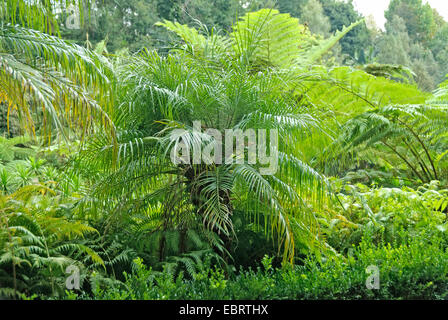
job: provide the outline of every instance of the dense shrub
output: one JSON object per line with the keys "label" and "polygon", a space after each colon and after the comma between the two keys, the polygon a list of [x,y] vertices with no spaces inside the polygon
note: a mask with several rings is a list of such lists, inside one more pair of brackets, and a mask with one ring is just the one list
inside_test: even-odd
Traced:
{"label": "dense shrub", "polygon": [[[136,269],[134,273],[125,275],[126,281],[123,283],[107,284],[94,277],[91,280],[95,288],[93,297],[81,296],[77,298],[114,299],[445,299],[448,295],[448,252],[437,243],[428,244],[418,238],[396,248],[389,245],[374,246],[368,239],[364,239],[358,247],[354,247],[348,258],[337,256],[322,262],[312,259],[306,260],[303,266],[276,268],[271,267],[271,259],[263,258],[263,268],[244,270],[226,279],[223,269],[204,268],[202,272],[195,274],[192,279],[187,279],[182,273],[176,276],[169,272],[155,272],[145,267],[139,259],[135,260]],[[371,265],[379,267],[380,277],[380,289],[368,289],[365,284],[369,274],[366,269]],[[78,297],[72,293],[68,297],[73,298]]]}

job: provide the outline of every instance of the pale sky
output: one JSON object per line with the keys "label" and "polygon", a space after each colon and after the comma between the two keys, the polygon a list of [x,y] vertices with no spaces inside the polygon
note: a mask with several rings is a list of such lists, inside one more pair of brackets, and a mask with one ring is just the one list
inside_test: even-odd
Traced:
{"label": "pale sky", "polygon": [[[354,4],[357,10],[361,13],[366,16],[373,15],[378,26],[383,29],[386,20],[384,17],[384,12],[388,7],[390,0],[353,0]],[[447,22],[448,20],[448,0],[423,0],[428,3],[439,12],[440,15],[444,17]]]}

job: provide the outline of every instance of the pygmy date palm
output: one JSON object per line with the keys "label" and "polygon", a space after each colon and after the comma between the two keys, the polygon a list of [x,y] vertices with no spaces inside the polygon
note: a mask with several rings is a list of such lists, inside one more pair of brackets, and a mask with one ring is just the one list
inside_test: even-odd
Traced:
{"label": "pygmy date palm", "polygon": [[[62,40],[56,36],[58,23],[53,14],[54,5],[59,4],[66,5],[70,1],[23,1],[1,0],[0,5],[0,99],[1,107],[7,109],[8,119],[12,113],[16,113],[22,121],[23,127],[31,133],[35,133],[36,115],[42,116],[40,120],[41,134],[48,136],[49,129],[55,126],[64,133],[68,127],[81,127],[85,131],[94,127],[92,124],[98,119],[103,121],[96,122],[113,129],[106,113],[112,95],[106,90],[109,86],[110,70],[104,60],[81,47]],[[110,136],[114,136],[112,130],[110,130]]]}
{"label": "pygmy date palm", "polygon": [[[112,165],[114,158],[111,145],[107,143],[104,135],[98,135],[83,153],[83,161],[102,173],[88,199],[117,216],[138,212],[159,206],[158,216],[160,224],[157,228],[186,228],[200,224],[220,235],[225,243],[234,237],[232,217],[237,212],[243,212],[255,222],[264,221],[266,234],[277,240],[285,261],[293,258],[297,243],[310,247],[319,242],[311,204],[319,204],[325,192],[325,179],[294,154],[294,146],[319,126],[318,116],[311,110],[301,105],[287,90],[300,85],[306,74],[292,74],[279,68],[254,68],[254,59],[241,59],[253,48],[249,47],[233,56],[221,50],[219,55],[194,52],[191,47],[174,51],[165,58],[155,52],[145,51],[137,56],[125,58],[127,62],[117,67],[118,94],[114,112],[114,123],[117,129],[118,147],[118,166]],[[271,150],[271,155],[275,154],[278,170],[264,176],[260,171],[264,164],[259,161],[212,162],[188,160],[180,163],[173,161],[173,148],[181,143],[190,151],[200,150],[218,139],[206,129],[215,129],[223,135],[228,130],[267,129],[267,136],[276,129],[278,133],[278,150]],[[250,144],[245,143],[243,155],[248,159]],[[212,35],[207,41],[217,41]],[[199,131],[195,123],[201,123]]]}

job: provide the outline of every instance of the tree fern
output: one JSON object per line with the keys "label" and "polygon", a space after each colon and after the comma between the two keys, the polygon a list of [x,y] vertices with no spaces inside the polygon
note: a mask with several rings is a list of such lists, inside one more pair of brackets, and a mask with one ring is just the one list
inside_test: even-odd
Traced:
{"label": "tree fern", "polygon": [[305,66],[311,65],[320,59],[342,38],[354,28],[361,24],[363,20],[358,21],[338,32],[327,40],[320,39],[310,33],[304,25],[300,24],[298,19],[292,17],[288,14],[284,14],[274,9],[263,9],[256,12],[250,12],[240,18],[232,27],[232,32],[226,37],[213,34],[209,35],[207,30],[201,35],[196,29],[174,22],[166,21],[156,24],[176,33],[189,47],[185,50],[195,55],[212,58],[219,61],[228,57],[245,63],[254,67],[273,67],[288,68],[294,65]]}

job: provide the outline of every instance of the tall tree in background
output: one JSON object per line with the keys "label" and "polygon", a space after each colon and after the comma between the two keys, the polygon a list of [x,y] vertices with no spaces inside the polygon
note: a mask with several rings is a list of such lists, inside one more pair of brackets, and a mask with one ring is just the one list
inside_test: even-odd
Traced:
{"label": "tall tree in background", "polygon": [[443,81],[445,77],[448,73],[448,23],[443,20],[443,24],[439,28],[433,38],[429,43],[429,47],[433,54],[435,59],[440,67],[439,73],[439,77],[438,82]]}
{"label": "tall tree in background", "polygon": [[403,19],[395,15],[392,20],[387,22],[385,26],[386,28],[386,33],[384,34],[377,40],[376,47],[378,51],[377,58],[378,62],[385,64],[397,64],[409,66],[411,62],[409,55],[411,41]]}
{"label": "tall tree in background", "polygon": [[387,20],[391,21],[396,14],[403,19],[410,36],[413,41],[417,41],[425,43],[429,41],[434,35],[436,31],[436,23],[434,15],[434,11],[429,4],[423,4],[422,0],[392,0],[387,11],[384,13]]}
{"label": "tall tree in background", "polygon": [[[362,15],[355,10],[352,0],[346,2],[334,0],[321,0],[325,15],[330,18],[331,28],[331,32],[333,33],[338,30],[341,30],[344,26],[348,26],[358,20],[362,19]],[[369,31],[365,25],[364,25],[354,29],[343,38],[340,43],[342,48],[342,53],[348,55],[350,58],[358,63],[366,63],[365,55],[365,51],[371,44]]]}
{"label": "tall tree in background", "polygon": [[414,71],[416,80],[419,86],[422,90],[431,91],[436,87],[439,70],[438,65],[433,56],[431,51],[418,42],[413,41],[406,28],[405,20],[398,16],[394,16],[391,21],[386,22],[386,33],[381,36],[377,41],[377,54],[376,58],[378,62],[385,64],[397,64],[409,67]]}
{"label": "tall tree in background", "polygon": [[423,0],[392,0],[388,9],[385,13],[387,19],[386,28],[386,33],[380,36],[377,40],[377,54],[376,58],[378,62],[392,64],[402,64],[412,69],[416,75],[416,80],[420,88],[427,91],[435,89],[437,85],[443,81],[448,71],[448,25],[435,9],[433,9],[427,4],[423,4]]}
{"label": "tall tree in background", "polygon": [[[123,48],[127,48],[132,51],[145,47],[155,45],[158,38],[154,31],[154,23],[158,21],[159,17],[157,10],[156,1],[150,0],[101,0],[92,2],[91,15],[90,19],[80,26],[75,27],[61,23],[61,30],[63,37],[74,41],[80,45],[84,45],[88,47],[94,47],[100,42],[106,39],[108,51],[113,52]],[[71,12],[64,11],[59,18],[60,21],[66,21]]]}
{"label": "tall tree in background", "polygon": [[325,37],[330,35],[331,26],[329,18],[325,16],[323,8],[321,4],[318,0],[309,0],[307,4],[303,8],[300,18],[301,23],[306,23],[308,26],[311,32],[315,34],[319,34]]}
{"label": "tall tree in background", "polygon": [[92,18],[77,30],[62,28],[64,37],[75,41],[79,44],[89,43],[93,46],[107,38],[107,47],[110,53],[127,47],[132,53],[144,47],[166,48],[171,45],[169,34],[166,30],[153,26],[156,22],[165,19],[174,21],[196,27],[199,21],[210,29],[214,27],[218,29],[229,30],[232,22],[237,14],[245,12],[238,0],[118,0],[96,0],[95,5],[96,9],[91,11]]}
{"label": "tall tree in background", "polygon": [[183,18],[180,20],[184,23],[188,23],[193,19],[198,20],[209,27],[213,27],[224,30],[230,30],[230,28],[237,15],[243,15],[244,11],[240,4],[240,1],[236,0],[212,0],[214,1],[206,0],[194,0],[190,1],[185,1],[184,10],[182,10]]}
{"label": "tall tree in background", "polygon": [[291,16],[296,17],[300,17],[302,14],[304,6],[307,4],[308,0],[278,0],[277,2],[277,6],[280,12],[285,13],[290,13]]}

